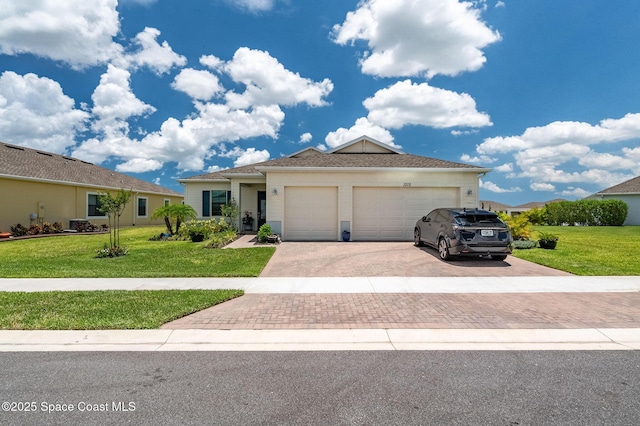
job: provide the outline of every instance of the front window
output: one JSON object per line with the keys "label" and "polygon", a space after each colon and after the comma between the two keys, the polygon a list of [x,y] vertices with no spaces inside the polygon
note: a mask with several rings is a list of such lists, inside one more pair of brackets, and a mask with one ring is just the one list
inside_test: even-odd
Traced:
{"label": "front window", "polygon": [[214,190],[210,191],[202,191],[202,217],[218,216],[222,216],[222,206],[226,204],[230,201],[231,197],[231,191],[225,190]]}
{"label": "front window", "polygon": [[222,206],[228,203],[230,199],[230,191],[224,190],[212,190],[211,193],[211,216],[222,216]]}
{"label": "front window", "polygon": [[147,217],[147,205],[148,199],[145,197],[138,197],[137,202],[137,216],[140,217]]}
{"label": "front window", "polygon": [[105,214],[99,210],[101,206],[98,194],[92,193],[87,193],[87,217],[105,217]]}

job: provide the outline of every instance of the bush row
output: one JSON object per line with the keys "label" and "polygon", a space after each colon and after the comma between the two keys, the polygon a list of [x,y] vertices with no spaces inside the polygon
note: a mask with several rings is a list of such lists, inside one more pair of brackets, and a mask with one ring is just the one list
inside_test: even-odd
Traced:
{"label": "bush row", "polygon": [[547,224],[556,226],[566,224],[571,226],[575,225],[602,226],[622,226],[628,214],[628,206],[625,202],[618,200],[579,200],[577,201],[564,201],[551,203],[546,206],[545,211],[545,220]]}
{"label": "bush row", "polygon": [[[64,232],[62,224],[59,222],[55,222],[52,224],[45,222],[41,225],[37,224],[32,225],[28,228],[19,223],[10,227],[10,229],[12,236],[17,237],[32,235],[53,234],[62,233]],[[100,226],[92,224],[88,222],[79,222],[76,228],[77,232],[89,232],[104,231],[108,229],[108,225],[102,225]]]}

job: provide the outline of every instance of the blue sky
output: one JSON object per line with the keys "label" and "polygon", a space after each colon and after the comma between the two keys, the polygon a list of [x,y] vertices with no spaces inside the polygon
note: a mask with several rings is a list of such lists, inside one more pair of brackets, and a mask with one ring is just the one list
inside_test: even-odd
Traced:
{"label": "blue sky", "polygon": [[296,0],[64,0],[0,0],[0,141],[73,156],[181,191],[175,179],[288,155],[310,145],[326,150],[364,134],[409,153],[493,168],[481,181],[480,198],[514,205],[557,198],[577,199],[640,175],[640,1],[484,1],[461,2],[454,0]]}

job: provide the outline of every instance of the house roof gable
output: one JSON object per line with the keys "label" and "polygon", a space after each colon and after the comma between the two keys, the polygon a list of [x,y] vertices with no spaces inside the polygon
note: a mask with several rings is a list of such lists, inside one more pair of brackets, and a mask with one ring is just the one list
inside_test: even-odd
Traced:
{"label": "house roof gable", "polygon": [[352,140],[330,150],[326,153],[332,154],[333,153],[365,153],[388,154],[404,154],[404,152],[389,145],[376,140],[368,136],[364,135]]}
{"label": "house roof gable", "polygon": [[160,194],[170,196],[184,196],[181,193],[120,173],[74,158],[34,149],[4,143],[0,143],[0,176],[52,182],[73,185],[82,185],[102,188],[117,189],[124,188],[140,192]]}
{"label": "house roof gable", "polygon": [[[260,177],[269,170],[314,170],[346,170],[381,169],[437,169],[466,170],[479,173],[490,171],[489,169],[467,164],[408,154],[365,136],[363,136],[327,152],[320,151],[315,148],[308,148],[287,156],[250,165],[213,172],[180,179],[179,182],[209,181],[227,181],[231,178],[239,176],[251,176]],[[360,144],[365,151],[349,149]]]}
{"label": "house roof gable", "polygon": [[596,194],[640,194],[640,176],[639,176],[623,182],[619,184],[603,190]]}

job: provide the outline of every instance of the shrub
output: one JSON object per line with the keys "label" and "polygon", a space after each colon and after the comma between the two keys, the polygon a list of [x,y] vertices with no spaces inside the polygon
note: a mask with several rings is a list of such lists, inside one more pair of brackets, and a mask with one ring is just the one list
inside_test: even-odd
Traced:
{"label": "shrub", "polygon": [[211,241],[204,248],[219,248],[223,247],[232,242],[236,239],[237,233],[235,229],[229,229],[222,232],[216,233],[211,236]]}
{"label": "shrub", "polygon": [[259,242],[266,242],[268,237],[274,234],[273,233],[271,226],[268,224],[264,224],[259,228],[257,236]]}
{"label": "shrub", "polygon": [[513,217],[508,215],[504,213],[498,213],[499,217],[502,221],[506,223],[514,240],[528,240],[532,236],[533,232],[532,224],[529,222],[529,218],[525,215],[521,214],[517,216]]}
{"label": "shrub", "polygon": [[12,235],[16,237],[23,236],[27,235],[28,229],[19,223],[14,226],[10,226],[10,230]]}
{"label": "shrub", "polygon": [[536,242],[531,240],[514,240],[512,244],[513,248],[516,249],[531,249],[535,247],[536,247]]}
{"label": "shrub", "polygon": [[112,258],[117,257],[124,256],[128,254],[128,248],[124,246],[110,247],[105,242],[103,249],[96,250],[97,255],[95,256],[98,258]]}
{"label": "shrub", "polygon": [[547,216],[547,222],[551,225],[556,226],[566,224],[572,226],[578,224],[592,226],[621,226],[626,219],[628,212],[628,208],[627,204],[620,200],[581,200],[573,202],[565,201],[552,203],[546,206]]}
{"label": "shrub", "polygon": [[41,233],[42,232],[42,228],[38,225],[36,224],[30,226],[27,232],[28,235],[37,235]]}
{"label": "shrub", "polygon": [[193,240],[197,235],[202,235],[204,239],[209,239],[212,234],[223,232],[229,229],[231,226],[224,218],[220,218],[217,222],[215,219],[205,220],[190,220],[182,223],[178,232],[179,239],[189,239]]}
{"label": "shrub", "polygon": [[543,232],[538,232],[538,241],[558,242],[559,236],[556,235],[551,233]]}

